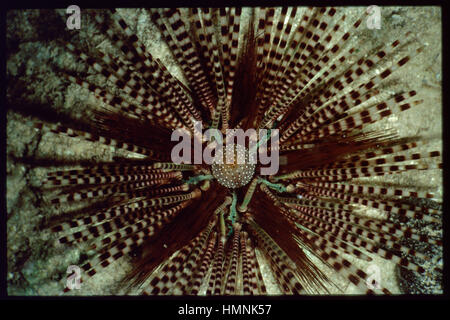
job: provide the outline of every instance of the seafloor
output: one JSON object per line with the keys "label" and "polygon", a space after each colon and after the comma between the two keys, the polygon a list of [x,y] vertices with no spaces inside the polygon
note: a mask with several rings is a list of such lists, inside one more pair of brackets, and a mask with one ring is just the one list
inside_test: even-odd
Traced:
{"label": "seafloor", "polygon": [[[69,248],[54,243],[54,236],[43,227],[50,218],[62,211],[45,205],[39,190],[44,172],[51,168],[49,160],[64,160],[69,163],[84,160],[106,161],[127,153],[96,144],[58,136],[50,133],[44,134],[33,128],[33,118],[15,110],[30,110],[38,116],[55,113],[59,117],[68,117],[76,118],[89,117],[89,106],[97,103],[87,90],[61,80],[53,66],[86,74],[89,69],[62,47],[60,41],[70,41],[80,49],[88,52],[93,48],[102,48],[114,52],[98,29],[93,27],[92,10],[82,10],[81,30],[67,31],[65,21],[67,17],[65,10],[23,10],[7,12],[7,102],[12,107],[7,110],[7,278],[9,295],[61,295],[65,286],[67,267],[72,264],[80,264],[88,258],[82,246]],[[356,35],[363,38],[369,44],[374,46],[391,42],[396,38],[403,39],[408,32],[412,32],[417,40],[425,49],[396,75],[388,90],[397,88],[417,90],[426,102],[400,115],[393,115],[371,128],[384,129],[396,128],[400,136],[422,136],[430,150],[442,150],[441,131],[442,126],[441,71],[442,60],[441,51],[441,12],[439,7],[382,7],[381,29],[370,30],[366,28]],[[422,276],[403,271],[383,259],[375,259],[374,263],[381,269],[382,285],[395,293],[442,293],[441,281],[438,275],[426,273]],[[150,22],[145,10],[125,9],[122,13],[128,24],[144,42],[154,56],[160,58],[170,71],[180,77],[178,69],[155,27]],[[131,258],[127,256],[98,273],[94,278],[84,280],[82,288],[67,294],[98,295],[119,293],[118,282],[130,269]],[[385,178],[380,183],[400,184],[411,187],[431,187],[438,198],[442,199],[442,173],[438,170],[417,171]],[[329,274],[340,290],[330,287],[331,292],[337,294],[359,293],[339,277]],[[425,263],[425,269],[429,270],[431,265],[442,265],[442,252],[431,251],[432,260]],[[354,21],[365,8],[341,8],[347,11],[347,23]],[[279,293],[264,265],[267,285],[271,293]],[[424,224],[431,234],[438,235],[442,232]],[[100,78],[89,74],[88,79],[94,82]],[[34,168],[38,164],[43,167]]]}

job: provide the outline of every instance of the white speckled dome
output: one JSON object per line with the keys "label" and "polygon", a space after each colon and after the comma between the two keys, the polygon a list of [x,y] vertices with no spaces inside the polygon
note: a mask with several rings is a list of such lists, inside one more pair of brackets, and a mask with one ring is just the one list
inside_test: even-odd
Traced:
{"label": "white speckled dome", "polygon": [[[255,164],[249,163],[249,159],[247,149],[237,143],[235,146],[235,154],[233,163],[228,163],[223,160],[223,164],[215,163],[211,166],[213,175],[217,180],[220,184],[228,188],[239,188],[244,186],[248,184],[252,178],[254,174],[255,170]],[[238,163],[239,157],[245,159],[245,163],[241,164]]]}

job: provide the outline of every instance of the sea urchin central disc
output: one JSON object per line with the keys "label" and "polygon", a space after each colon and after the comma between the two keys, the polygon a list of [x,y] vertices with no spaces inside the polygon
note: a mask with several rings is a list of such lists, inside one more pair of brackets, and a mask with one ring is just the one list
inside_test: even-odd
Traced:
{"label": "sea urchin central disc", "polygon": [[[239,188],[249,183],[253,176],[255,171],[255,164],[249,163],[249,156],[246,148],[238,144],[234,146],[234,158],[232,162],[227,161],[226,162],[224,158],[222,163],[213,163],[211,166],[212,174],[217,180],[220,184],[228,188]],[[245,159],[244,163],[239,163],[237,159]]]}

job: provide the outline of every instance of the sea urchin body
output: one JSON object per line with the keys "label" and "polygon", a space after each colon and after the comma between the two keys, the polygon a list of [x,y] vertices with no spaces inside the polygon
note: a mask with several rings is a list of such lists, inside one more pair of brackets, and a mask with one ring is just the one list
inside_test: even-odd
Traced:
{"label": "sea urchin body", "polygon": [[[37,200],[33,206],[46,218],[38,225],[54,248],[78,248],[88,254],[71,262],[81,266],[83,282],[98,277],[98,273],[126,259],[131,262],[114,293],[164,294],[253,295],[277,292],[285,294],[343,292],[348,284],[361,293],[392,293],[384,284],[360,264],[384,259],[413,274],[424,274],[426,262],[432,277],[439,278],[443,268],[436,258],[441,249],[441,196],[423,188],[394,183],[412,172],[439,173],[442,167],[440,150],[416,133],[403,136],[385,123],[429,102],[429,96],[423,89],[406,87],[395,75],[402,72],[425,51],[413,33],[391,38],[381,45],[364,42],[367,12],[332,8],[229,8],[153,9],[138,11],[166,45],[170,54],[166,57],[156,57],[149,40],[136,28],[125,10],[89,11],[87,24],[95,36],[85,44],[73,30],[50,42],[49,47],[62,51],[61,57],[79,60],[77,67],[68,68],[62,59],[53,59],[47,67],[63,85],[88,93],[86,117],[56,117],[17,106],[25,94],[17,83],[9,85],[10,111],[31,118],[34,132],[42,138],[56,136],[68,140],[58,143],[69,152],[74,148],[63,144],[92,143],[99,158],[84,161],[21,155],[13,161],[27,163],[37,177],[33,187]],[[177,130],[191,132],[195,144],[195,125],[198,121],[207,129],[277,130],[277,146],[267,142],[266,151],[275,156],[279,170],[273,174],[264,174],[264,163],[249,163],[248,146],[236,145],[235,154],[245,157],[245,163],[198,163],[194,161],[174,162],[170,155],[175,144],[170,135]]]}

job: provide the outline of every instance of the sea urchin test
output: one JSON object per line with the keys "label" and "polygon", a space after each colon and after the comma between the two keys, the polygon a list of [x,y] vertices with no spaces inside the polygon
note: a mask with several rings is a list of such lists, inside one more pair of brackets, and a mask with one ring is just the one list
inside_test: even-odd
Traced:
{"label": "sea urchin test", "polygon": [[[279,134],[278,129],[260,129],[257,134],[256,129],[226,129],[225,144],[220,130],[211,127],[202,134],[202,123],[195,120],[193,139],[190,131],[183,129],[178,129],[173,131],[171,137],[171,141],[180,141],[173,148],[171,152],[171,159],[174,164],[192,164],[191,152],[193,151],[193,164],[200,164],[204,163],[212,166],[214,177],[221,172],[228,178],[235,177],[233,178],[236,183],[231,183],[234,187],[246,185],[252,177],[257,163],[270,166],[260,168],[260,175],[273,175],[277,173],[279,168]],[[267,144],[270,135],[270,156]],[[209,142],[203,150],[202,149],[202,142]],[[236,179],[239,174],[242,179]],[[192,149],[192,142],[194,145]]]}
{"label": "sea urchin test", "polygon": [[[247,185],[253,177],[255,169],[255,164],[249,163],[248,158],[248,152],[245,147],[235,143],[234,148],[234,162],[230,163],[215,163],[214,161],[211,167],[213,176],[215,177],[220,184],[228,188],[238,188]],[[238,160],[244,158],[245,162],[239,164]],[[219,159],[223,160],[223,156]],[[220,151],[219,154],[223,154]]]}

